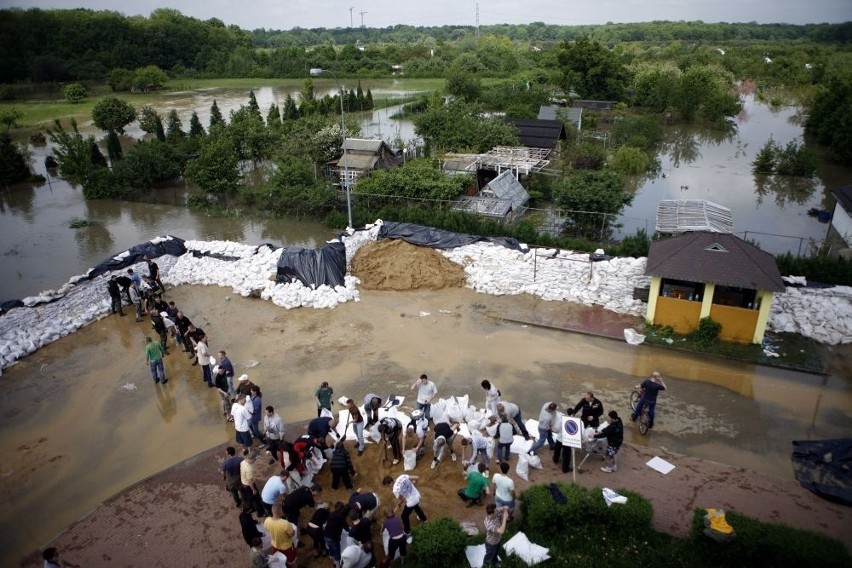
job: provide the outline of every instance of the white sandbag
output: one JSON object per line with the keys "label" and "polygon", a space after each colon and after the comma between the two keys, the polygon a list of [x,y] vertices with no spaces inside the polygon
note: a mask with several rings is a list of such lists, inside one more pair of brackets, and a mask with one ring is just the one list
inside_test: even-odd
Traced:
{"label": "white sandbag", "polygon": [[539,545],[532,543],[523,532],[518,532],[504,544],[504,548],[508,553],[517,555],[529,566],[535,565],[549,559],[549,550]]}
{"label": "white sandbag", "polygon": [[382,436],[378,428],[378,424],[374,424],[368,430],[370,438],[377,443],[381,442]]}
{"label": "white sandbag", "polygon": [[494,456],[495,444],[495,440],[492,438],[486,438],[486,451],[487,459],[490,461]]}
{"label": "white sandbag", "polygon": [[485,547],[484,543],[479,545],[472,546],[467,546],[465,550],[465,555],[471,568],[480,568],[484,565],[485,553]]}
{"label": "white sandbag", "polygon": [[518,455],[518,460],[516,466],[515,472],[518,477],[526,481],[529,481],[529,457],[526,453],[522,453]]}
{"label": "white sandbag", "polygon": [[209,356],[209,365],[216,365],[217,363],[216,359],[213,355]]}
{"label": "white sandbag", "polygon": [[415,469],[416,465],[416,450],[410,449],[403,452],[404,468],[405,471],[410,471]]}
{"label": "white sandbag", "polygon": [[533,455],[528,457],[528,466],[542,471],[543,467],[541,459],[538,455]]}
{"label": "white sandbag", "polygon": [[639,345],[643,343],[645,339],[645,335],[640,334],[631,328],[625,328],[624,333],[625,341],[632,345]]}
{"label": "white sandbag", "polygon": [[625,504],[627,501],[627,497],[619,494],[609,488],[602,488],[602,494],[606,504],[609,508],[613,503],[621,504]]}
{"label": "white sandbag", "polygon": [[457,402],[453,401],[447,404],[447,414],[449,418],[450,422],[463,422],[464,414],[462,409]]}

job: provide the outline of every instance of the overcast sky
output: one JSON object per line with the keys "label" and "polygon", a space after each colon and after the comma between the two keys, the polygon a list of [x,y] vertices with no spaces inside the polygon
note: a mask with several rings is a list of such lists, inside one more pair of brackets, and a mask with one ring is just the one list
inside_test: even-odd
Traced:
{"label": "overcast sky", "polygon": [[[0,0],[1,7],[82,8],[117,11],[129,15],[149,15],[155,8],[166,7],[177,9],[184,14],[204,20],[214,17],[247,30],[259,28],[276,29],[304,28],[361,26],[362,20],[366,27],[384,27],[400,24],[416,26],[448,25],[474,25],[476,21],[477,0],[281,0]],[[480,25],[529,23],[536,21],[564,25],[663,20],[701,20],[705,22],[812,23],[834,23],[852,20],[852,0],[505,0],[478,0]]]}

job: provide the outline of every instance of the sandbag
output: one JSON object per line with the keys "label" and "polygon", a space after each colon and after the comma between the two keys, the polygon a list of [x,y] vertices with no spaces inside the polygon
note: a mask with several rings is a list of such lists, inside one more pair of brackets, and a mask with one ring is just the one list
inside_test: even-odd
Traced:
{"label": "sandbag", "polygon": [[529,481],[529,457],[527,453],[522,453],[518,455],[518,460],[516,466],[515,472],[518,477],[526,481]]}
{"label": "sandbag", "polygon": [[529,467],[540,470],[543,469],[541,458],[537,455],[528,456],[528,461]]}
{"label": "sandbag", "polygon": [[416,460],[417,456],[415,450],[406,450],[403,454],[403,463],[405,471],[410,471],[415,469],[416,465]]}

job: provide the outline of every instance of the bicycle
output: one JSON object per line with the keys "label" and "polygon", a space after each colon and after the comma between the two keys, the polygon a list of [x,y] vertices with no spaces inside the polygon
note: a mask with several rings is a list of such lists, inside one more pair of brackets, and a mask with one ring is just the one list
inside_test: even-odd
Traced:
{"label": "bicycle", "polygon": [[[649,411],[649,407],[646,403],[642,409],[642,411],[637,420],[638,427],[641,435],[646,435],[649,429],[650,420]],[[642,397],[642,389],[635,389],[631,391],[629,401],[631,409],[635,411],[639,403],[639,401]]]}

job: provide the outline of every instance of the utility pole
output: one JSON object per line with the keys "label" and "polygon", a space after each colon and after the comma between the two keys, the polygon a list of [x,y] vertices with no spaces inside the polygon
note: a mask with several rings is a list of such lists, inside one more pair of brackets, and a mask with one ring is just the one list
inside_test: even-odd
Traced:
{"label": "utility pole", "polygon": [[476,2],[476,27],[475,36],[477,41],[478,41],[480,34],[480,29],[479,8],[479,2]]}
{"label": "utility pole", "polygon": [[350,6],[349,8],[350,12],[350,28],[354,27],[353,26],[353,14],[354,6]]}
{"label": "utility pole", "polygon": [[361,28],[363,28],[365,27],[364,22],[364,15],[368,12],[366,11],[360,11],[361,21]]}

